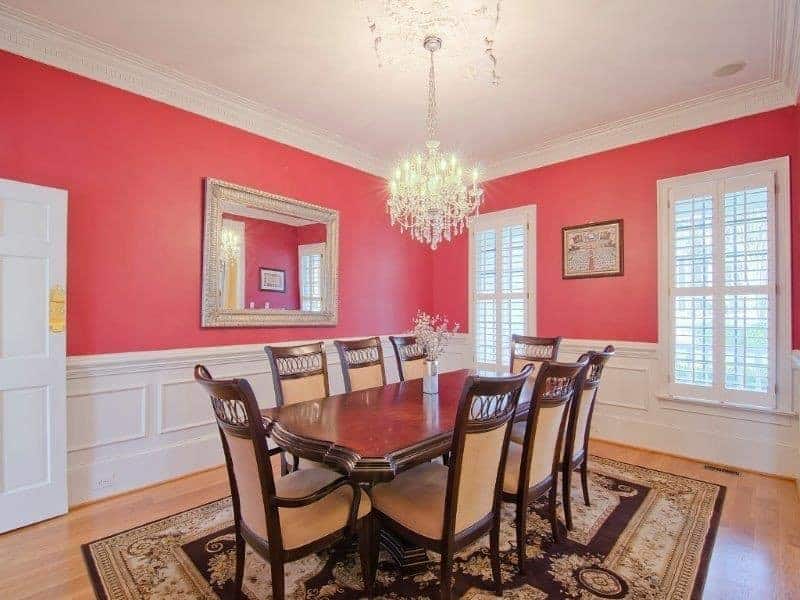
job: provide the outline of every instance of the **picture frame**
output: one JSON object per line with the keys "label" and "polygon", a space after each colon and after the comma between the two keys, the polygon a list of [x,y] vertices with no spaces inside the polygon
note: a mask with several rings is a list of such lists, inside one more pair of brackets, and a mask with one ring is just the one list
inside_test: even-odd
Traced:
{"label": "picture frame", "polygon": [[286,293],[286,281],[285,270],[260,267],[259,271],[260,279],[260,291],[268,291]]}
{"label": "picture frame", "polygon": [[610,220],[566,227],[562,227],[562,279],[573,279],[622,276],[624,273],[624,238],[623,219]]}

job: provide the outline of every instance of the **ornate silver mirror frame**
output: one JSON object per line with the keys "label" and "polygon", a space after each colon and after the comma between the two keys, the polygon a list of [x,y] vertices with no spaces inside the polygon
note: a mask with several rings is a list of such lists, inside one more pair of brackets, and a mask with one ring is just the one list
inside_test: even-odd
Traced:
{"label": "ornate silver mirror frame", "polygon": [[[214,179],[207,178],[205,188],[205,203],[201,323],[203,327],[254,327],[336,325],[338,318],[338,255],[339,211]],[[219,269],[220,259],[220,240],[224,207],[232,204],[286,215],[325,224],[327,232],[322,279],[324,294],[321,311],[270,309],[223,309],[221,302]]]}

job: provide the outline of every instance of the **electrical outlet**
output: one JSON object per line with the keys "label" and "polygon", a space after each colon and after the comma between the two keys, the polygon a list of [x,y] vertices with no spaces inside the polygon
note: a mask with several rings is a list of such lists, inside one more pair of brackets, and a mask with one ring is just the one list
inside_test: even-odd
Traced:
{"label": "electrical outlet", "polygon": [[115,478],[114,474],[107,475],[109,476],[99,478],[95,480],[94,489],[98,490],[111,487],[114,485]]}

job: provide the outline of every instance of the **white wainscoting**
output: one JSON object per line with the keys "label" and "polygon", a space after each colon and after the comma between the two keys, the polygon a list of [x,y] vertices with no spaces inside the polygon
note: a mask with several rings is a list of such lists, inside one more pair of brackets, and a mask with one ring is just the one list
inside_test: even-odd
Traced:
{"label": "white wainscoting", "polygon": [[[192,381],[192,367],[199,362],[206,365],[216,377],[247,377],[263,406],[274,406],[274,394],[267,362],[261,344],[72,357],[68,359],[68,480],[71,506],[222,464],[221,450],[208,399]],[[560,359],[571,360],[587,349],[601,349],[607,342],[615,345],[617,352],[606,368],[593,424],[593,437],[792,478],[800,477],[800,428],[795,416],[753,413],[686,404],[658,398],[660,373],[658,344],[647,343],[566,339],[561,346]],[[454,336],[442,365],[443,371],[472,366],[473,354],[469,335]],[[332,394],[343,391],[343,385],[338,356],[332,344],[327,345]],[[387,338],[383,339],[388,381],[397,381],[396,361]],[[800,355],[794,361],[796,382],[800,382]]]}
{"label": "white wainscoting", "polygon": [[[250,381],[262,406],[274,406],[274,394],[271,376],[262,344],[69,357],[67,365],[68,461],[69,504],[73,505],[173,478],[223,463],[223,456],[209,401],[193,380],[193,366],[199,363],[206,365],[215,377],[243,377]],[[442,362],[442,370],[452,370],[469,364],[472,359],[467,339],[458,337]],[[332,343],[326,344],[331,393],[343,392],[343,382],[338,355]],[[398,381],[397,368],[393,350],[388,338],[383,337],[383,349],[389,381]]]}

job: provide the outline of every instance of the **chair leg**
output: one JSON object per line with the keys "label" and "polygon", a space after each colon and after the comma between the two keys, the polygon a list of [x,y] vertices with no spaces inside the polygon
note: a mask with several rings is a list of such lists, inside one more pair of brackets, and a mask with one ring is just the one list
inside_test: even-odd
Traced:
{"label": "chair leg", "polygon": [[374,594],[374,585],[376,576],[378,553],[375,522],[375,518],[371,513],[361,519],[359,530],[359,550],[363,584],[365,593],[368,599],[372,599]]}
{"label": "chair leg", "polygon": [[581,464],[580,468],[581,476],[581,482],[583,491],[584,501],[586,506],[590,506],[589,492],[588,483],[588,462],[585,458]]}
{"label": "chair leg", "polygon": [[551,525],[553,538],[556,543],[560,542],[561,538],[559,533],[557,509],[557,479],[555,476],[549,491],[549,514]]}
{"label": "chair leg", "polygon": [[518,568],[519,573],[521,574],[525,572],[526,549],[526,519],[527,505],[524,501],[517,504],[516,527],[517,548]]}
{"label": "chair leg", "polygon": [[246,556],[246,543],[243,537],[237,532],[236,535],[235,551],[236,555],[235,562],[234,596],[237,600],[242,597],[242,590]]}
{"label": "chair leg", "polygon": [[280,455],[281,471],[281,476],[286,476],[289,472],[289,467],[288,463],[286,459],[286,453],[281,451]]}
{"label": "chair leg", "polygon": [[445,466],[449,466],[449,460],[450,456],[448,451],[441,456],[443,465]]}
{"label": "chair leg", "polygon": [[452,580],[452,553],[450,549],[446,549],[441,555],[440,593],[441,600],[450,600],[451,596]]}
{"label": "chair leg", "polygon": [[503,588],[501,576],[500,556],[499,547],[500,523],[500,516],[498,513],[495,518],[490,534],[490,556],[493,579],[495,587],[495,595],[499,596],[503,596]]}
{"label": "chair leg", "polygon": [[298,471],[299,469],[299,457],[295,455],[293,455],[293,471]]}
{"label": "chair leg", "polygon": [[285,596],[285,585],[284,566],[283,562],[277,559],[273,559],[270,561],[272,582],[273,600],[284,600]]}
{"label": "chair leg", "polygon": [[573,525],[571,509],[571,480],[572,472],[570,463],[565,463],[562,472],[562,499],[564,510],[566,528],[569,530],[573,530]]}

